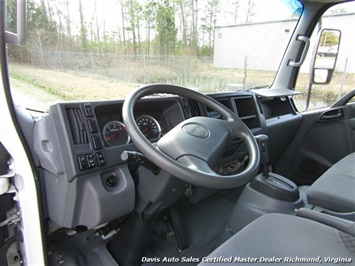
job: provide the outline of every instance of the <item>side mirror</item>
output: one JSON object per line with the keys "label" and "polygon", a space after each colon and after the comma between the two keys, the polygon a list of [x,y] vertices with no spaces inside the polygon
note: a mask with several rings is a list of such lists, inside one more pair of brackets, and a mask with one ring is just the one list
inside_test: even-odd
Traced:
{"label": "side mirror", "polygon": [[329,84],[332,78],[335,68],[338,55],[341,36],[341,31],[333,29],[323,29],[319,38],[317,47],[316,52],[313,56],[312,64],[312,71],[310,71],[310,80],[312,84]]}
{"label": "side mirror", "polygon": [[[27,23],[26,18],[26,13],[27,1],[25,0],[17,0],[16,5],[17,19],[16,17],[17,31],[18,32],[14,33],[9,31],[5,31],[5,40],[7,43],[11,43],[15,44],[24,45],[26,44],[26,27]],[[5,3],[6,5],[6,0]]]}

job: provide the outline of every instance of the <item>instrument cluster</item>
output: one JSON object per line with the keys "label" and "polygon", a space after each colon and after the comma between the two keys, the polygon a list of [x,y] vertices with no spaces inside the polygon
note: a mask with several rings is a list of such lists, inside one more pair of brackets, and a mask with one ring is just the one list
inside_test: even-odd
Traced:
{"label": "instrument cluster", "polygon": [[[102,134],[104,141],[107,145],[111,147],[123,145],[130,143],[130,138],[126,131],[125,125],[122,122],[115,120],[107,122],[102,130]],[[162,131],[161,127],[159,123],[153,116],[147,115],[141,115],[136,118],[136,123],[139,128],[144,136],[149,140],[159,139],[162,135]]]}

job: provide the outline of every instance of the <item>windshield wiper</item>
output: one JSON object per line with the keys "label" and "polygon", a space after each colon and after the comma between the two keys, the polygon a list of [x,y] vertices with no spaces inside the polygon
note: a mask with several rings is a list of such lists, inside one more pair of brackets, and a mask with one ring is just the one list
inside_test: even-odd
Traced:
{"label": "windshield wiper", "polygon": [[268,88],[271,86],[269,85],[260,85],[262,86],[257,86],[247,89],[247,91],[254,90],[263,89],[264,88]]}
{"label": "windshield wiper", "polygon": [[25,109],[31,112],[42,113],[43,114],[48,113],[46,111],[34,109],[32,108],[25,107]]}

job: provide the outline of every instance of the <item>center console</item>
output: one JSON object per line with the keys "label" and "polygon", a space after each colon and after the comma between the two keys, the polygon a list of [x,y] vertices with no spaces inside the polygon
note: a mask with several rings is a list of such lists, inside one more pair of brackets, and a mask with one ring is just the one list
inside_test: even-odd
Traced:
{"label": "center console", "polygon": [[257,218],[267,213],[282,213],[294,215],[296,209],[303,207],[304,203],[296,184],[286,178],[275,173],[270,173],[267,168],[268,158],[268,150],[267,145],[268,137],[265,135],[260,135],[255,137],[258,143],[260,151],[262,173],[258,174],[251,182],[246,185],[233,210],[227,222],[225,229],[218,242],[221,243],[239,231],[245,226]]}

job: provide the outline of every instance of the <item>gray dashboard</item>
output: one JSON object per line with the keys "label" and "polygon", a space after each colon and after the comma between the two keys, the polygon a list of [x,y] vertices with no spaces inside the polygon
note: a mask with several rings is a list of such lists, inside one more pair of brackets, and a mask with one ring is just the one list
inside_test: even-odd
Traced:
{"label": "gray dashboard", "polygon": [[[126,136],[121,114],[123,100],[111,101],[71,102],[59,103],[51,106],[49,112],[35,123],[34,132],[34,147],[36,155],[39,159],[47,212],[49,217],[60,226],[71,227],[79,225],[96,226],[131,212],[135,206],[136,194],[136,184],[129,167],[121,158],[121,154],[125,151],[137,151],[136,147]],[[205,116],[220,119],[219,114],[194,101],[179,97],[153,97],[143,99],[136,104],[134,112],[137,123],[141,123],[143,132],[151,142],[156,142],[160,136],[164,134],[185,119],[195,116]],[[216,93],[210,96],[237,114],[251,130],[254,135],[263,134],[268,134],[268,121],[274,118],[273,111],[273,105],[279,105],[279,99],[261,99],[251,92]],[[227,174],[232,171],[234,162],[247,155],[246,147],[236,139],[225,152],[222,157],[216,171]],[[289,109],[285,108],[285,114],[277,114],[277,117],[290,114]],[[295,111],[291,114],[297,116]]]}

